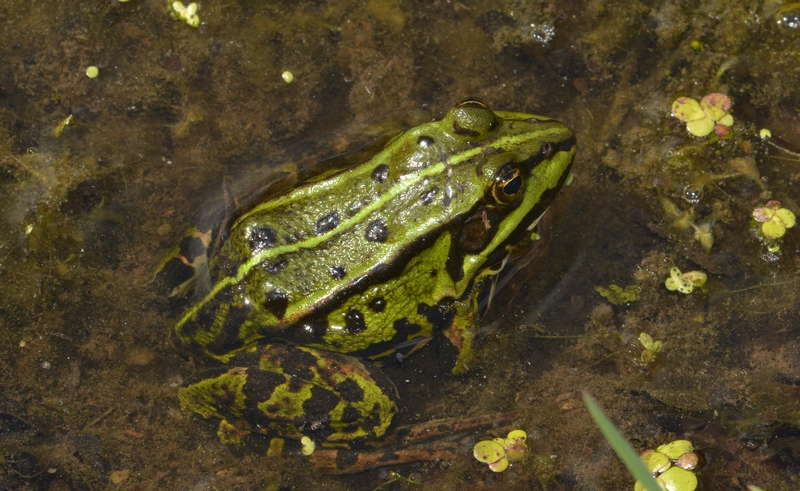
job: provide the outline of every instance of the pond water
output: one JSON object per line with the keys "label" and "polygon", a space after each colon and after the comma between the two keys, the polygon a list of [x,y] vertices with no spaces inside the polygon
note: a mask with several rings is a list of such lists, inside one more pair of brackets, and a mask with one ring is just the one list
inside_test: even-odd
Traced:
{"label": "pond water", "polygon": [[[585,2],[344,0],[325,2],[200,2],[197,28],[179,19],[167,1],[147,0],[40,3],[6,0],[0,8],[0,279],[0,489],[359,489],[479,489],[632,490],[634,482],[585,410],[580,391],[591,393],[639,453],[677,439],[689,439],[699,454],[702,489],[796,489],[800,474],[799,228],[768,238],[752,213],[768,204],[797,213],[800,139],[800,7],[775,1],[707,2]],[[172,330],[185,305],[176,305],[152,279],[166,257],[207,207],[282,178],[288,183],[313,163],[443,114],[465,97],[479,97],[493,108],[545,115],[569,124],[579,140],[572,184],[562,190],[541,225],[541,245],[506,269],[507,280],[481,321],[479,365],[466,376],[446,377],[437,368],[437,341],[384,370],[400,391],[401,424],[496,414],[512,415],[495,425],[443,435],[452,452],[425,461],[340,476],[321,472],[304,456],[267,457],[268,437],[251,437],[237,446],[219,442],[214,423],[181,411],[176,393],[184,380],[216,362],[177,346]],[[727,94],[733,123],[695,137],[672,114],[673,100]],[[528,457],[499,474],[472,458],[472,445],[519,428],[528,432]],[[665,288],[671,269],[704,272],[708,280],[687,294]],[[643,332],[662,345],[647,350],[640,340]]]}

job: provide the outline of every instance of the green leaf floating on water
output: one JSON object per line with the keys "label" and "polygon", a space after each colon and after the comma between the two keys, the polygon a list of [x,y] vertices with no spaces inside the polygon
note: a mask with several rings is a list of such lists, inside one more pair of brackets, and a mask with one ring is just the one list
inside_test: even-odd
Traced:
{"label": "green leaf floating on water", "polygon": [[655,341],[651,336],[646,333],[642,332],[638,338],[643,347],[645,348],[641,355],[641,361],[644,363],[649,363],[655,360],[656,355],[661,351],[662,345],[661,341]]}
{"label": "green leaf floating on water", "polygon": [[606,298],[611,303],[615,305],[619,305],[638,300],[638,295],[641,291],[640,287],[633,285],[626,286],[624,289],[617,285],[612,284],[607,288],[600,286],[595,286],[594,289],[602,296]]}
{"label": "green leaf floating on water", "polygon": [[689,440],[676,440],[658,447],[657,451],[667,456],[669,459],[676,460],[682,455],[689,452],[693,452],[693,446]]}

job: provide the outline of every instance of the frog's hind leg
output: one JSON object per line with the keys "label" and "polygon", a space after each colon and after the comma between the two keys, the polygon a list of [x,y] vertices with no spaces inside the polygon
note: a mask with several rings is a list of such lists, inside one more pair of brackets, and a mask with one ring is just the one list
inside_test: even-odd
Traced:
{"label": "frog's hind leg", "polygon": [[[372,450],[344,450],[320,449],[308,456],[317,470],[329,474],[353,474],[380,467],[424,461],[448,461],[469,459],[460,443],[444,440],[457,436],[463,432],[486,426],[496,426],[508,424],[520,416],[514,413],[499,413],[470,418],[451,418],[427,422],[399,428],[391,435],[379,441],[367,442],[366,446],[376,448]],[[418,442],[434,438],[439,440],[425,444]]]}
{"label": "frog's hind leg", "polygon": [[322,450],[316,451],[309,457],[318,471],[327,474],[354,474],[381,467],[405,464],[423,461],[441,461],[464,460],[467,456],[460,452],[458,446],[452,443],[420,448],[409,448],[396,451],[390,450],[369,452],[348,450]]}

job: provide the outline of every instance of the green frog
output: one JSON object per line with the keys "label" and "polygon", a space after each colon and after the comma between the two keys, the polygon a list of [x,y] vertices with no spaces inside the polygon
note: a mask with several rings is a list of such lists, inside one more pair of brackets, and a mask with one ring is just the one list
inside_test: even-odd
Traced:
{"label": "green frog", "polygon": [[406,356],[436,336],[442,370],[455,375],[467,372],[474,364],[479,295],[519,243],[531,240],[535,226],[568,177],[576,148],[575,136],[564,124],[542,116],[493,110],[480,100],[472,98],[459,102],[442,119],[408,129],[391,139],[379,153],[359,165],[323,175],[237,212],[226,227],[193,234],[199,253],[179,258],[194,270],[192,277],[174,291],[177,296],[193,289],[195,300],[174,327],[178,340],[226,364],[195,376],[178,391],[182,408],[222,420],[217,433],[224,442],[237,442],[248,433],[274,434],[298,440],[305,436],[326,444],[361,442],[383,437],[391,429],[399,408],[395,386],[372,361],[392,356]]}

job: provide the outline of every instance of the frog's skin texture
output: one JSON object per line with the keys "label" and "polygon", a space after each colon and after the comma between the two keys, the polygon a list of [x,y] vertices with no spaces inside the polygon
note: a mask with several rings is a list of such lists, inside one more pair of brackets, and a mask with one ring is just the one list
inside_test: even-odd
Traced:
{"label": "frog's skin texture", "polygon": [[398,397],[394,385],[374,364],[351,357],[329,352],[280,344],[270,344],[262,347],[259,352],[240,355],[235,360],[240,367],[222,367],[202,372],[202,378],[180,390],[179,397],[182,407],[188,407],[206,418],[215,417],[222,420],[217,433],[223,442],[238,443],[245,434],[253,432],[293,437],[299,436],[298,429],[311,433],[318,439],[330,442],[350,442],[382,437],[391,425],[397,412]]}
{"label": "frog's skin texture", "polygon": [[[449,111],[444,119],[414,127],[396,136],[375,157],[355,167],[302,184],[285,194],[245,209],[222,234],[226,241],[207,260],[201,255],[193,261],[199,280],[194,292],[198,300],[174,326],[179,340],[223,362],[277,340],[292,344],[314,359],[324,351],[351,355],[344,364],[361,365],[374,379],[374,368],[354,357],[375,359],[412,350],[440,333],[440,358],[445,372],[459,375],[472,367],[474,334],[478,321],[477,296],[486,281],[520,241],[529,239],[531,232],[569,174],[576,146],[575,136],[565,125],[541,116],[490,110],[482,101],[466,99]],[[321,385],[306,377],[301,380],[312,385],[286,389],[285,409],[264,411],[258,404],[270,406],[275,397],[277,378],[264,383],[272,390],[249,388],[253,379],[267,379],[250,368],[225,368],[204,383],[203,395],[186,396],[187,387],[180,392],[183,406],[205,416],[230,417],[240,422],[252,416],[250,427],[275,427],[262,421],[264,417],[294,421],[295,435],[308,434],[330,442],[381,436],[390,423],[391,390],[376,382],[377,390],[364,389],[361,379],[350,379],[367,393],[382,394],[375,413],[364,404],[358,410],[361,423],[346,422],[347,430],[333,427],[340,409],[330,409],[328,416],[302,414],[309,392],[337,389],[337,381]],[[328,418],[323,432],[311,430],[309,421]],[[212,242],[210,232],[197,234],[206,248]],[[290,435],[285,424],[278,432]]]}

